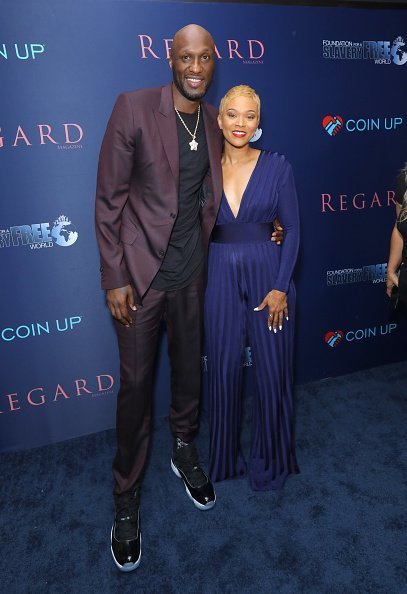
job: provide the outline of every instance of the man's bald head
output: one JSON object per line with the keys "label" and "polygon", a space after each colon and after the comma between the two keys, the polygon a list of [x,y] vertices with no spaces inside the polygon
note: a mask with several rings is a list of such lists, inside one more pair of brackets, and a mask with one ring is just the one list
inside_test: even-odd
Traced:
{"label": "man's bald head", "polygon": [[205,95],[211,83],[214,69],[215,46],[214,41],[210,33],[205,29],[199,25],[193,24],[189,24],[178,31],[174,36],[169,63],[173,73],[173,80],[175,88],[174,100],[178,99],[178,105],[186,100],[188,101],[197,102]]}
{"label": "man's bald head", "polygon": [[172,51],[178,47],[183,45],[192,43],[194,44],[200,41],[209,48],[214,52],[215,46],[214,41],[210,33],[206,29],[199,25],[195,24],[188,24],[182,28],[177,31],[174,36],[172,44]]}

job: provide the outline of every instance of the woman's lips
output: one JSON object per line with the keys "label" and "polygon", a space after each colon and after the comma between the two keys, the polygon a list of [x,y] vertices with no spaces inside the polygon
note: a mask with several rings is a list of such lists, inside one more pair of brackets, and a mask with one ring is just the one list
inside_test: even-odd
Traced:
{"label": "woman's lips", "polygon": [[245,136],[246,134],[246,132],[244,131],[240,131],[236,130],[232,132],[232,136],[233,135],[236,137],[241,138]]}

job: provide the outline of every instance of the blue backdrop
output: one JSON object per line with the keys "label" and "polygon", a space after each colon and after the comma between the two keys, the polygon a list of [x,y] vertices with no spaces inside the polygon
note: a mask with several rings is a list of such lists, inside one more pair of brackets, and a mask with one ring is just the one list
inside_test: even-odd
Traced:
{"label": "blue backdrop", "polygon": [[[384,282],[390,232],[394,221],[394,177],[406,158],[406,93],[407,57],[401,11],[291,7],[257,5],[114,2],[47,3],[1,1],[0,50],[1,93],[0,132],[1,200],[0,237],[1,279],[0,338],[1,360],[0,399],[0,450],[15,450],[53,442],[114,426],[115,400],[118,387],[118,354],[112,325],[99,284],[99,265],[93,225],[94,190],[99,147],[115,98],[121,91],[164,84],[171,78],[166,55],[175,31],[189,22],[197,22],[212,31],[218,50],[217,71],[208,98],[215,105],[230,86],[244,82],[256,88],[262,99],[261,138],[256,145],[285,153],[295,168],[302,222],[301,252],[297,267],[298,311],[296,354],[297,381],[302,382],[406,358],[405,323],[389,316]],[[167,412],[169,397],[168,363],[163,336],[156,381],[155,414],[161,416]],[[247,348],[246,366],[255,365]]]}

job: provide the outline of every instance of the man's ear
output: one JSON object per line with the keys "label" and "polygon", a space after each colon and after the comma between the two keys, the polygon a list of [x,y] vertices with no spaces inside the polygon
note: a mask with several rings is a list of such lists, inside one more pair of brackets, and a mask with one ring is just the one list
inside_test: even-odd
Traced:
{"label": "man's ear", "polygon": [[172,71],[173,60],[172,62],[172,52],[170,49],[169,56],[169,66]]}

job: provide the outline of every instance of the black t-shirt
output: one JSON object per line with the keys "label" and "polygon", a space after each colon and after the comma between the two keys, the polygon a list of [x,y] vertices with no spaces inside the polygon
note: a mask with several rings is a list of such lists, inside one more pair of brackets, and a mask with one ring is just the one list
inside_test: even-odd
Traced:
{"label": "black t-shirt", "polygon": [[[176,115],[179,150],[179,197],[178,214],[170,238],[168,248],[160,268],[151,286],[157,290],[163,291],[179,289],[188,285],[198,275],[202,268],[204,259],[199,212],[200,207],[199,196],[202,184],[209,167],[209,158],[203,119],[203,112],[201,108],[199,123],[196,136],[198,147],[196,151],[191,149],[189,144],[192,138],[178,117]],[[197,114],[180,113],[189,130],[193,133],[197,122]]]}
{"label": "black t-shirt", "polygon": [[401,205],[401,211],[397,219],[397,227],[399,231],[403,237],[403,251],[402,256],[403,262],[407,263],[407,186],[406,173],[403,172],[399,174],[397,179],[396,190],[396,201]]}

